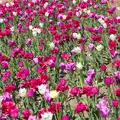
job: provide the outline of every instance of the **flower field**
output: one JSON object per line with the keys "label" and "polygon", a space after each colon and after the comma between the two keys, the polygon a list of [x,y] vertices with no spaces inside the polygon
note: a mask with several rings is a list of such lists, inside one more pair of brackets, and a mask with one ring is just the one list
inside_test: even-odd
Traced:
{"label": "flower field", "polygon": [[0,120],[120,120],[120,18],[115,12],[120,9],[119,7],[114,6],[114,0],[109,1],[109,5],[107,0],[31,0],[15,0],[7,2],[2,3],[0,0]]}

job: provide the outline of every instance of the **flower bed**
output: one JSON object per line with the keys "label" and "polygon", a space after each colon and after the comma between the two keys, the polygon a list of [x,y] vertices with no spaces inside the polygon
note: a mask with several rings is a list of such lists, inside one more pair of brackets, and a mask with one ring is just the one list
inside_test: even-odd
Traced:
{"label": "flower bed", "polygon": [[0,86],[0,120],[53,120],[120,120],[119,110],[120,108],[120,55],[119,56],[120,48],[120,17],[115,14],[116,10],[116,6],[110,6],[107,4],[107,0],[101,0],[97,1],[93,0],[72,0],[74,1],[66,0],[33,0],[32,2],[28,0],[17,0],[17,1],[1,4],[0,5],[0,79],[1,77]]}

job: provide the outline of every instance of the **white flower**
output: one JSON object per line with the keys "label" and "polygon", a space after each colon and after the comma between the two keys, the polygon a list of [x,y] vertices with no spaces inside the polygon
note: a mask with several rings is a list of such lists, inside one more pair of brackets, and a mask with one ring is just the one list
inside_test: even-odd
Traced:
{"label": "white flower", "polygon": [[77,68],[81,70],[83,67],[83,65],[79,62],[77,62],[76,65]]}
{"label": "white flower", "polygon": [[78,12],[76,12],[76,16],[79,17],[80,15],[80,13]]}
{"label": "white flower", "polygon": [[4,3],[2,2],[4,1],[0,0],[0,4]]}
{"label": "white flower", "polygon": [[14,27],[11,27],[10,30],[13,31],[14,31]]}
{"label": "white flower", "polygon": [[82,10],[85,11],[83,12],[87,13],[87,9],[86,8]]}
{"label": "white flower", "polygon": [[26,95],[27,90],[24,88],[20,88],[19,93],[20,98],[21,97],[25,97]]}
{"label": "white flower", "polygon": [[64,21],[66,19],[66,15],[63,15],[62,18]]}
{"label": "white flower", "polygon": [[37,2],[35,1],[37,0],[32,0],[33,3]]}
{"label": "white flower", "polygon": [[105,23],[103,19],[101,18],[99,18],[98,21],[102,24],[104,24]]}
{"label": "white flower", "polygon": [[76,11],[76,16],[79,17],[82,13],[82,11],[80,9],[77,13]]}
{"label": "white flower", "polygon": [[44,9],[45,8],[48,6],[48,2],[47,1],[44,5]]}
{"label": "white flower", "polygon": [[87,10],[87,14],[90,14],[91,11],[89,10]]}
{"label": "white flower", "polygon": [[107,24],[105,23],[102,24],[104,28],[107,28]]}
{"label": "white flower", "polygon": [[80,33],[76,34],[78,33],[73,33],[73,37],[77,39],[80,39],[81,38],[81,34]]}
{"label": "white flower", "polygon": [[33,36],[37,36],[37,32],[35,31],[32,32]]}
{"label": "white flower", "polygon": [[13,12],[13,15],[16,16],[17,14],[17,12]]}
{"label": "white flower", "polygon": [[41,114],[41,120],[52,120],[53,116],[54,115],[50,112],[46,112],[46,113]]}
{"label": "white flower", "polygon": [[101,51],[104,47],[104,46],[100,44],[101,45],[99,45],[95,48],[99,51]]}
{"label": "white flower", "polygon": [[39,35],[41,33],[41,29],[39,28],[36,30]]}
{"label": "white flower", "polygon": [[43,23],[39,23],[39,25],[41,28],[45,25]]}
{"label": "white flower", "polygon": [[33,26],[31,25],[29,25],[29,30],[32,30],[33,28]]}
{"label": "white flower", "polygon": [[48,17],[49,15],[49,13],[47,12],[45,12],[45,16]]}
{"label": "white flower", "polygon": [[116,39],[116,35],[112,34],[111,34],[109,38],[112,40],[115,40]]}
{"label": "white flower", "polygon": [[73,37],[76,38],[77,38],[77,33],[73,33]]}
{"label": "white flower", "polygon": [[83,2],[87,2],[89,0],[83,0]]}
{"label": "white flower", "polygon": [[55,45],[52,41],[49,45],[52,50],[55,46]]}
{"label": "white flower", "polygon": [[71,51],[73,54],[77,54],[81,53],[81,51],[80,47],[76,47]]}
{"label": "white flower", "polygon": [[6,3],[6,7],[9,7],[11,5],[8,3]]}
{"label": "white flower", "polygon": [[38,85],[38,89],[39,93],[43,95],[46,91],[47,87],[46,85],[42,84],[39,86]]}
{"label": "white flower", "polygon": [[117,7],[117,10],[120,11],[120,7]]}
{"label": "white flower", "polygon": [[10,5],[13,6],[14,4],[14,2],[10,2]]}
{"label": "white flower", "polygon": [[73,0],[73,4],[75,5],[76,4],[76,0]]}
{"label": "white flower", "polygon": [[4,19],[2,18],[0,18],[0,23],[3,23],[4,21]]}
{"label": "white flower", "polygon": [[28,6],[29,7],[32,5],[29,3]]}
{"label": "white flower", "polygon": [[120,16],[118,16],[117,19],[120,19]]}
{"label": "white flower", "polygon": [[76,38],[79,39],[81,38],[81,34],[79,34],[81,33],[77,34]]}

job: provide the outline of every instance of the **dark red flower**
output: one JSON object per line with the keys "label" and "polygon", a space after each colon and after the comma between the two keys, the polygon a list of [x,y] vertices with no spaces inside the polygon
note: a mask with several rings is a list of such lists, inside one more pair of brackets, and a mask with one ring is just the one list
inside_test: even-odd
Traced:
{"label": "dark red flower", "polygon": [[116,96],[120,97],[120,88],[118,88],[115,92]]}
{"label": "dark red flower", "polygon": [[117,42],[113,40],[109,40],[108,44],[110,49],[115,49],[117,46]]}

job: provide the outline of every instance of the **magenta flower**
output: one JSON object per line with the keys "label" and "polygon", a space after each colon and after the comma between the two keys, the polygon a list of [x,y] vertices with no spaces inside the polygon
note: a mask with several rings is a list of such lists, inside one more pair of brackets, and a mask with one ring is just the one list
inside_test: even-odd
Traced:
{"label": "magenta flower", "polygon": [[69,116],[62,116],[61,120],[70,120]]}
{"label": "magenta flower", "polygon": [[119,101],[117,100],[112,100],[112,104],[114,107],[118,107]]}
{"label": "magenta flower", "polygon": [[92,85],[93,84],[93,80],[91,76],[89,76],[85,79],[85,83],[89,84],[87,85]]}
{"label": "magenta flower", "polygon": [[29,74],[29,70],[26,68],[22,68],[17,72],[16,77],[22,79],[26,79]]}
{"label": "magenta flower", "polygon": [[108,76],[107,75],[104,79],[104,83],[109,86],[109,85],[114,83],[114,79],[112,77]]}
{"label": "magenta flower", "polygon": [[13,108],[10,112],[11,117],[16,118],[18,117],[18,109],[16,107],[14,110]]}
{"label": "magenta flower", "polygon": [[110,110],[108,107],[108,103],[106,99],[105,98],[102,100],[96,105],[100,112],[100,115],[105,118],[108,118]]}

